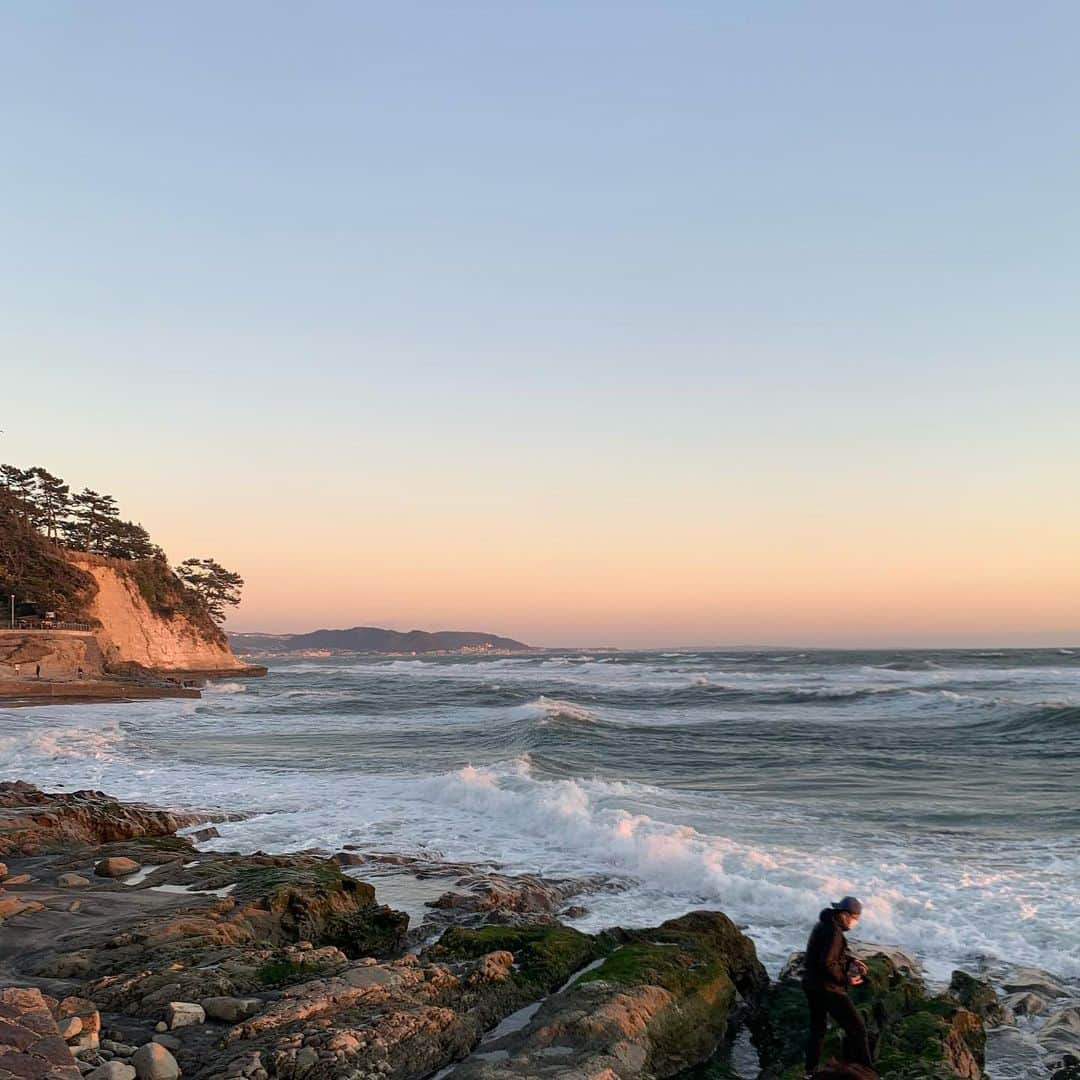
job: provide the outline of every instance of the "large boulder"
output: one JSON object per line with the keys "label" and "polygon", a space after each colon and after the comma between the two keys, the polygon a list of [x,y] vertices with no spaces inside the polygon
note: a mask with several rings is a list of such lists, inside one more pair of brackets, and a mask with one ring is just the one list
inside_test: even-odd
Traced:
{"label": "large boulder", "polygon": [[160,1044],[151,1042],[140,1047],[131,1059],[131,1064],[134,1068],[138,1080],[177,1080],[180,1070],[177,1062],[169,1050]]}
{"label": "large boulder", "polygon": [[206,1017],[212,1020],[232,1024],[250,1018],[262,1007],[262,1000],[255,998],[240,998],[229,996],[216,996],[202,999],[199,1003],[203,1009]]}
{"label": "large boulder", "polygon": [[722,913],[700,911],[669,921],[654,929],[619,933],[606,940],[611,954],[594,969],[586,971],[570,986],[546,999],[526,1026],[498,1040],[485,1042],[482,1053],[472,1056],[454,1071],[457,1080],[563,1077],[669,1077],[710,1057],[725,1035],[740,1001],[754,1001],[767,985],[767,975],[757,958],[753,943]]}
{"label": "large boulder", "polygon": [[165,1011],[165,1020],[170,1030],[197,1025],[204,1023],[206,1018],[206,1013],[201,1005],[190,1002],[174,1001],[167,1005]]}

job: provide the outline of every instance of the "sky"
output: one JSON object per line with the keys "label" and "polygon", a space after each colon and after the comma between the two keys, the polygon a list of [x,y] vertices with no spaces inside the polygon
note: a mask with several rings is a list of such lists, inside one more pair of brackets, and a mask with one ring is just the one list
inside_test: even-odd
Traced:
{"label": "sky", "polygon": [[1074,3],[635,3],[557,2],[75,3],[16,0],[0,9],[0,461],[44,466],[73,484],[111,492],[176,561],[209,554],[245,576],[245,597],[229,628],[281,632],[350,625],[491,630],[542,645],[1027,645],[1080,643],[1080,270],[1079,9]]}

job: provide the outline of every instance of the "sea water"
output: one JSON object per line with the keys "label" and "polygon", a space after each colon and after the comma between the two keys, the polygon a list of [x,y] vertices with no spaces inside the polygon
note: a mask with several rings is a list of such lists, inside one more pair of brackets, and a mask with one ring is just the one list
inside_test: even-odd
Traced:
{"label": "sea water", "polygon": [[607,886],[584,898],[580,928],[651,925],[694,908],[721,908],[752,935],[766,964],[775,972],[828,901],[853,893],[866,903],[858,937],[900,946],[916,955],[934,978],[998,962],[1036,965],[1073,980],[1080,974],[1080,650],[903,652],[731,650],[415,658],[345,657],[271,660],[267,678],[211,684],[200,701],[182,699],[0,710],[0,774],[54,790],[93,787],[126,799],[246,815],[220,825],[212,849],[274,852],[343,846],[481,863],[558,877],[598,875]]}

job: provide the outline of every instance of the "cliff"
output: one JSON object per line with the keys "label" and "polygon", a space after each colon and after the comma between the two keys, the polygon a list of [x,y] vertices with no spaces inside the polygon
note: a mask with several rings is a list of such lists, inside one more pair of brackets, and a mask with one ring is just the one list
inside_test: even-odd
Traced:
{"label": "cliff", "polygon": [[80,552],[64,552],[70,564],[94,578],[97,588],[82,613],[99,626],[94,632],[107,665],[111,667],[126,662],[165,672],[223,672],[244,670],[245,666],[232,652],[224,634],[201,608],[193,604],[171,572],[157,560],[124,561]]}

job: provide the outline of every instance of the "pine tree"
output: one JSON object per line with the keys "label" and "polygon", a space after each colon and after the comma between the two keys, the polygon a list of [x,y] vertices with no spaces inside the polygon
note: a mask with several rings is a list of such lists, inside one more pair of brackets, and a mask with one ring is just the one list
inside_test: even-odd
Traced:
{"label": "pine tree", "polygon": [[214,558],[187,558],[176,570],[176,574],[184,583],[201,597],[212,617],[217,623],[222,623],[226,617],[225,606],[239,606],[244,581],[240,575],[224,568]]}
{"label": "pine tree", "polygon": [[148,531],[139,524],[117,520],[111,523],[102,543],[102,553],[113,557],[134,560],[164,557],[162,550],[151,541]]}
{"label": "pine tree", "polygon": [[24,470],[9,464],[2,464],[0,468],[0,488],[19,499],[21,516],[24,521],[30,521],[34,513],[33,495],[34,491],[34,476],[32,470]]}
{"label": "pine tree", "polygon": [[60,479],[41,467],[33,467],[30,471],[34,481],[33,499],[34,509],[33,524],[50,539],[55,540],[71,500],[69,486]]}
{"label": "pine tree", "polygon": [[86,489],[71,498],[70,518],[65,529],[65,541],[69,547],[97,554],[105,554],[108,541],[114,530],[119,513],[115,499],[111,496],[98,493],[90,489]]}

